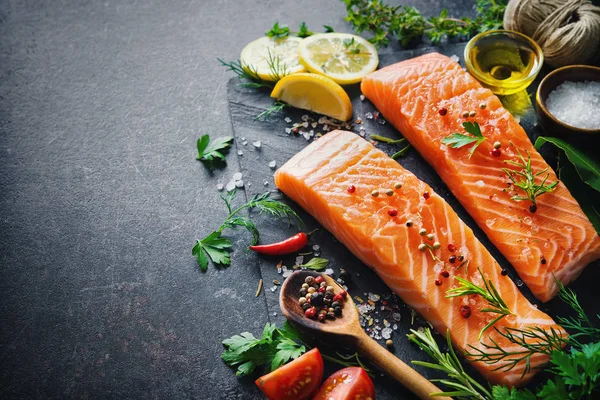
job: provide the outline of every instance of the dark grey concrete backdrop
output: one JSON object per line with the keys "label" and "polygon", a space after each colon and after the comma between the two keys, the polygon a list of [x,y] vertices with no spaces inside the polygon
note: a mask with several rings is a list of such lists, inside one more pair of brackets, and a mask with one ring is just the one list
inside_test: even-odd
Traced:
{"label": "dark grey concrete backdrop", "polygon": [[[217,57],[233,61],[247,42],[262,35],[275,20],[295,26],[306,20],[315,31],[325,23],[340,31],[348,31],[343,2],[331,0],[277,1],[58,1],[0,1],[0,398],[14,399],[65,398],[158,398],[235,399],[262,398],[249,380],[239,380],[219,359],[222,339],[245,330],[259,331],[268,319],[264,299],[253,299],[259,272],[237,265],[200,274],[190,253],[193,240],[226,215],[214,186],[229,174],[229,169],[210,175],[195,159],[195,142],[202,132],[215,136],[232,134],[225,87],[231,75],[216,63]],[[444,3],[454,16],[473,15],[473,1],[406,1],[428,14],[438,13]]]}

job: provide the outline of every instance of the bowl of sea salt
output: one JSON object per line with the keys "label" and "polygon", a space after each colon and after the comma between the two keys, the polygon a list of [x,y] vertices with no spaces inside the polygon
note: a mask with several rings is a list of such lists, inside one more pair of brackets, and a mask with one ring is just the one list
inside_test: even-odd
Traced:
{"label": "bowl of sea salt", "polygon": [[580,65],[573,65],[556,69],[550,73],[541,81],[536,94],[536,106],[539,119],[546,133],[550,135],[581,134],[600,134],[600,68],[592,66]]}

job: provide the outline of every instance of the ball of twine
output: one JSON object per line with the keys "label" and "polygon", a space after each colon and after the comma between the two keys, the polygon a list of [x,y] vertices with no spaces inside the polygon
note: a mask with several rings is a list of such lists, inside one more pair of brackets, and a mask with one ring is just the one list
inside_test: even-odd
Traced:
{"label": "ball of twine", "polygon": [[533,38],[543,50],[545,61],[556,67],[572,64],[594,64],[600,61],[600,7],[595,6],[588,0],[510,0],[505,11],[503,23],[505,29],[518,31]]}

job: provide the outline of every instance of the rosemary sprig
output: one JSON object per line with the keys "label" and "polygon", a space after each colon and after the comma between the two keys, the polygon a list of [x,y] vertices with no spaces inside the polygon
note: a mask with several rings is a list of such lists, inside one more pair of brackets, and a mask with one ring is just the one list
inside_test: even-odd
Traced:
{"label": "rosemary sprig", "polygon": [[470,350],[465,350],[465,356],[471,361],[481,361],[487,364],[497,364],[501,362],[503,363],[493,370],[508,371],[512,369],[522,362],[526,362],[522,375],[523,376],[529,372],[531,368],[530,360],[533,355],[538,353],[551,355],[553,351],[562,349],[562,347],[567,341],[561,332],[552,328],[548,331],[540,327],[536,326],[523,329],[506,327],[502,330],[494,328],[499,334],[510,342],[521,346],[523,350],[515,350],[508,351],[495,340],[490,338],[491,344],[482,342],[483,349],[469,345]]}
{"label": "rosemary sprig", "polygon": [[495,318],[482,329],[479,334],[478,339],[481,340],[482,334],[500,320],[505,317],[512,314],[508,307],[498,292],[491,280],[485,278],[480,268],[478,268],[479,273],[484,282],[484,287],[480,287],[472,282],[460,277],[454,277],[460,284],[460,286],[446,291],[446,297],[449,298],[472,295],[479,295],[488,302],[491,307],[487,308],[482,308],[480,312],[495,313],[499,315]]}
{"label": "rosemary sprig", "polygon": [[537,208],[536,199],[541,195],[553,191],[558,184],[558,181],[546,184],[548,178],[550,174],[548,173],[538,185],[535,181],[537,177],[547,172],[549,168],[543,170],[536,173],[532,172],[530,153],[527,150],[527,161],[523,156],[518,148],[517,151],[521,162],[517,162],[509,160],[503,162],[520,168],[520,170],[514,170],[503,167],[503,171],[507,174],[513,185],[521,189],[525,194],[525,196],[514,196],[510,198],[515,201],[530,200],[532,203],[531,212],[535,212]]}
{"label": "rosemary sprig", "polygon": [[272,113],[280,112],[287,107],[289,107],[289,105],[283,102],[277,101],[270,106],[264,110],[254,118],[255,120],[264,121],[268,120]]}
{"label": "rosemary sprig", "polygon": [[483,386],[465,372],[457,356],[452,347],[449,330],[446,331],[446,341],[449,349],[449,353],[443,353],[434,339],[429,328],[425,328],[423,331],[419,331],[411,329],[411,334],[407,335],[409,339],[416,344],[430,356],[437,363],[432,363],[420,361],[412,361],[412,363],[418,365],[445,372],[449,379],[436,379],[431,381],[439,382],[453,389],[453,391],[433,394],[430,396],[445,396],[474,398],[484,400],[493,398],[491,393]]}

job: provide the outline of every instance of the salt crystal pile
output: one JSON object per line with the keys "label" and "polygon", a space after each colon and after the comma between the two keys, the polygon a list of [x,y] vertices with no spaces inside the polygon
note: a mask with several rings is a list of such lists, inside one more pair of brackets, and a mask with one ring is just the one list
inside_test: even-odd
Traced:
{"label": "salt crystal pile", "polygon": [[575,127],[587,129],[600,129],[600,81],[588,81],[578,82],[566,81],[550,93],[546,100],[546,105],[550,113],[559,120],[565,123]]}

